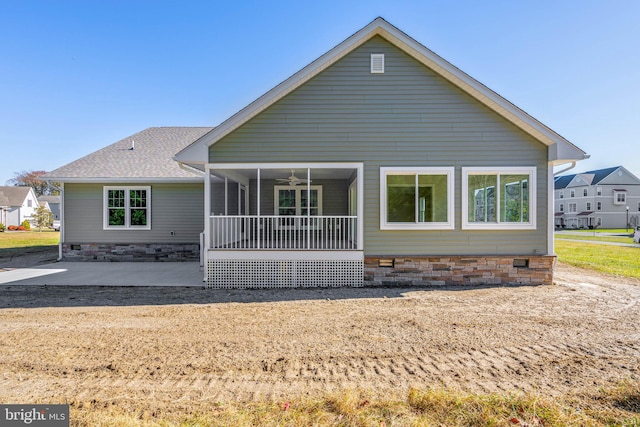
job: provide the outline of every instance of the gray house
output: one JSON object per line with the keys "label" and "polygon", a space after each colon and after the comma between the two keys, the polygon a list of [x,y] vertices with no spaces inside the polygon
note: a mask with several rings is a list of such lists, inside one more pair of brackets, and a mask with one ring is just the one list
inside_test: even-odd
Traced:
{"label": "gray house", "polygon": [[588,157],[582,150],[379,17],[349,38],[215,128],[151,128],[50,173],[48,179],[63,183],[63,229],[60,254],[66,259],[124,260],[145,259],[200,259],[210,287],[360,286],[364,284],[417,283],[424,284],[551,283],[555,259],[553,245],[553,167]]}
{"label": "gray house", "polygon": [[621,166],[614,167],[555,177],[554,183],[555,193],[555,222],[556,228],[624,228],[628,226],[634,227],[640,224],[640,179]]}
{"label": "gray house", "polygon": [[60,220],[60,209],[61,197],[57,195],[43,195],[38,198],[39,202],[46,202],[54,220]]}

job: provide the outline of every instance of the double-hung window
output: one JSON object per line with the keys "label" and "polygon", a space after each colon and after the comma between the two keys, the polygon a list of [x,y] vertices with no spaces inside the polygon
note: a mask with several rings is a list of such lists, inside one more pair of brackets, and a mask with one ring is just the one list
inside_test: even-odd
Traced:
{"label": "double-hung window", "polygon": [[138,229],[147,230],[151,229],[151,187],[147,186],[134,186],[128,187],[105,186],[103,195],[104,199],[104,229]]}
{"label": "double-hung window", "polygon": [[462,229],[536,229],[536,193],[535,189],[536,177],[536,167],[493,168],[479,167],[462,168]]}
{"label": "double-hung window", "polygon": [[422,230],[437,229],[454,229],[454,223],[454,167],[381,167],[380,172],[380,229],[388,230],[418,229]]}
{"label": "double-hung window", "polygon": [[612,202],[616,205],[622,205],[626,203],[626,190],[614,190],[613,193],[614,201]]}

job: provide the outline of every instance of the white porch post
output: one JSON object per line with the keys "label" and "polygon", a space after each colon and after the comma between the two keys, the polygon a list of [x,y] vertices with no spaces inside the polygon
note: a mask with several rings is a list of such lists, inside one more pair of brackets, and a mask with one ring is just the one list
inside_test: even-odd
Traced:
{"label": "white porch post", "polygon": [[227,207],[227,205],[229,201],[229,180],[225,175],[224,180],[224,214],[225,216],[229,215],[229,211]]}
{"label": "white porch post", "polygon": [[256,172],[257,180],[257,223],[256,232],[258,233],[257,240],[257,249],[261,249],[261,240],[260,236],[261,228],[261,205],[260,201],[261,197],[261,169],[257,167],[257,174]]}
{"label": "white porch post", "polygon": [[203,250],[204,256],[204,277],[203,281],[207,282],[208,276],[208,253],[211,243],[211,222],[210,218],[211,212],[211,182],[210,165],[205,165],[204,184],[204,191],[205,195],[204,202],[204,246]]}
{"label": "white porch post", "polygon": [[307,220],[306,235],[307,244],[305,248],[310,249],[311,233],[311,218],[310,207],[311,193],[310,189],[311,177],[310,168],[307,168],[307,205],[306,207],[307,211],[307,215],[306,222]]}
{"label": "white porch post", "polygon": [[363,168],[363,164],[359,164],[357,167],[357,231],[358,235],[357,242],[357,250],[364,250],[364,240],[363,238],[364,222],[363,218],[364,214],[364,189]]}

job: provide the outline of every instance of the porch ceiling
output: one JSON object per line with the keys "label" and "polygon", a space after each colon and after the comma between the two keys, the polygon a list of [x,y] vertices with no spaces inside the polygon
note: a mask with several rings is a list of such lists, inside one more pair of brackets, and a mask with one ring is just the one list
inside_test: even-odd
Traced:
{"label": "porch ceiling", "polygon": [[[355,170],[352,169],[311,168],[311,179],[321,180],[330,179],[347,179],[352,176]],[[261,168],[260,173],[261,179],[286,179],[291,175],[292,169],[294,170],[297,177],[303,179],[307,178],[307,168],[286,168],[271,169]],[[249,179],[257,179],[257,169],[233,169],[234,173],[239,174]],[[216,175],[216,171],[214,169],[211,174]]]}

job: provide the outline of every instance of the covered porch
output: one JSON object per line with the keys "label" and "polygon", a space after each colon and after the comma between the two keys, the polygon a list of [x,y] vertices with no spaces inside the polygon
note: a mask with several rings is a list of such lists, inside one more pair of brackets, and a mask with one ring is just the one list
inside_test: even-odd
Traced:
{"label": "covered porch", "polygon": [[275,164],[208,164],[205,168],[205,230],[203,234],[203,257],[206,263],[206,280],[209,287],[222,288],[255,287],[361,286],[363,281],[363,200],[362,179],[363,167],[361,163],[279,163]]}

